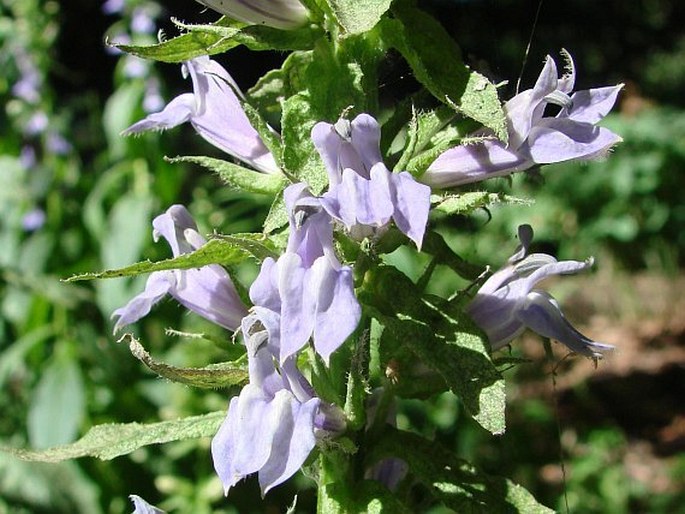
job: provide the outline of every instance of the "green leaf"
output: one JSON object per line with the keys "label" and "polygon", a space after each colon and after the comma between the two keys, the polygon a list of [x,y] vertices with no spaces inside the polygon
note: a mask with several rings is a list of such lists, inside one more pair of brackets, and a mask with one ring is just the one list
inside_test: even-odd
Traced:
{"label": "green leaf", "polygon": [[537,514],[550,514],[554,511],[542,505],[524,488],[507,479],[486,474],[467,462],[459,458],[448,449],[434,441],[430,441],[412,433],[389,428],[367,454],[367,468],[384,458],[395,457],[400,458],[407,463],[413,476],[428,487],[433,497],[441,501],[449,508],[457,512],[467,512],[473,514],[505,514],[514,513]]}
{"label": "green leaf", "polygon": [[425,253],[432,255],[436,259],[437,263],[448,267],[463,278],[470,280],[476,280],[484,271],[483,267],[473,264],[464,260],[451,249],[440,234],[429,230],[424,237],[422,249]]}
{"label": "green leaf", "polygon": [[327,507],[321,510],[319,514],[412,514],[412,510],[398,499],[397,496],[380,483],[374,480],[364,480],[354,485],[354,490],[350,491],[341,482],[336,482],[323,486],[321,493],[328,501],[323,505]]}
{"label": "green leaf", "polygon": [[271,206],[264,223],[263,228],[265,234],[272,234],[272,233],[288,224],[289,221],[282,190],[275,198]]}
{"label": "green leaf", "polygon": [[454,41],[437,20],[420,10],[404,4],[399,3],[391,9],[396,18],[382,20],[380,25],[385,42],[399,51],[404,57],[412,69],[416,78],[437,98],[457,111],[481,123],[492,130],[499,139],[506,142],[507,136],[505,117],[494,85],[483,76],[471,70],[463,63],[460,50]]}
{"label": "green leaf", "polygon": [[51,448],[42,451],[38,451],[2,446],[0,450],[13,455],[21,459],[30,461],[55,462],[87,456],[97,457],[103,460],[109,460],[132,452],[144,446],[200,437],[210,437],[215,434],[226,415],[226,411],[218,411],[207,414],[189,417],[171,421],[166,421],[149,424],[132,423],[120,424],[103,424],[91,428],[85,436],[71,444]]}
{"label": "green leaf", "polygon": [[[411,280],[393,267],[381,266],[371,272],[367,272],[364,289],[359,293],[360,301],[377,309],[372,315],[385,327],[381,340],[383,355],[392,356],[396,351],[400,356],[403,345],[418,357],[419,361],[440,375],[452,391],[459,396],[467,410],[482,427],[495,434],[503,433],[505,428],[505,410],[504,381],[489,355],[489,344],[483,339],[478,330],[466,316],[455,312],[448,316],[446,312],[449,306],[445,300],[433,297],[423,297]],[[403,375],[412,376],[411,370]]]}
{"label": "green leaf", "polygon": [[310,96],[306,93],[300,93],[287,99],[283,104],[282,131],[283,150],[282,161],[288,173],[297,181],[302,181],[308,184],[313,194],[320,194],[328,184],[327,174],[323,162],[320,158],[311,140],[311,131],[318,117],[313,113]]}
{"label": "green leaf", "polygon": [[[307,50],[312,48],[317,40],[324,34],[323,30],[315,25],[310,25],[297,29],[282,30],[262,25],[247,25],[227,17],[223,17],[213,24],[185,24],[175,20],[177,26],[192,33],[202,33],[211,34],[219,38],[224,38],[234,40],[250,49],[255,51],[274,50]],[[233,31],[236,27],[241,29],[237,32]]]}
{"label": "green leaf", "polygon": [[166,160],[173,163],[180,162],[188,162],[200,165],[216,173],[224,182],[228,186],[232,189],[254,193],[274,195],[284,188],[286,181],[284,176],[280,174],[270,174],[257,172],[224,160],[202,156],[181,156]]}
{"label": "green leaf", "polygon": [[450,122],[455,116],[455,111],[445,105],[434,110],[421,112],[414,112],[408,128],[409,132],[406,144],[403,152],[395,168],[395,171],[402,171],[407,169],[409,161],[420,152],[430,143],[432,138]]}
{"label": "green leaf", "polygon": [[74,441],[85,412],[85,398],[83,381],[78,363],[67,353],[58,351],[50,364],[42,372],[40,381],[34,391],[29,409],[27,423],[29,438],[32,446],[36,448],[45,448]]}
{"label": "green leaf", "polygon": [[145,46],[114,44],[116,48],[139,57],[172,63],[179,63],[199,56],[223,53],[239,45],[244,45],[252,50],[305,50],[313,47],[314,43],[323,32],[320,28],[313,26],[287,31],[256,25],[249,25],[223,17],[213,24],[186,24],[176,21],[176,25],[189,32],[172,39],[153,45]]}
{"label": "green leaf", "polygon": [[335,50],[331,45],[324,42],[318,43],[313,52],[311,64],[306,68],[307,89],[309,93],[315,121],[324,121],[335,122],[345,110],[352,106],[356,112],[364,112],[368,109],[371,92],[370,88],[365,88],[364,72],[373,68],[375,54],[367,55],[367,46],[363,37],[346,38]]}
{"label": "green leaf", "polygon": [[219,236],[209,241],[196,251],[173,258],[155,262],[145,261],[121,268],[75,275],[64,280],[68,282],[139,275],[156,271],[197,268],[211,264],[221,264],[226,266],[242,262],[247,257],[253,257],[259,261],[269,257],[277,257],[270,244],[263,234],[241,234],[233,236]]}
{"label": "green leaf", "polygon": [[248,379],[248,373],[245,367],[238,367],[233,363],[226,363],[214,364],[200,368],[182,368],[155,361],[143,347],[138,340],[128,333],[130,352],[159,376],[175,382],[181,383],[195,387],[208,389],[244,385]]}
{"label": "green leaf", "polygon": [[[31,512],[76,513],[103,514],[99,500],[102,489],[74,462],[66,462],[49,464],[37,462],[26,462],[18,459],[0,458],[0,512],[6,513]],[[3,510],[9,500],[15,509]]]}
{"label": "green leaf", "polygon": [[335,17],[338,22],[348,34],[359,34],[371,30],[380,20],[383,15],[389,8],[393,0],[328,0],[328,3]]}
{"label": "green leaf", "polygon": [[431,199],[434,204],[433,210],[449,215],[467,215],[478,209],[487,207],[494,204],[500,203],[526,205],[532,205],[531,201],[500,193],[493,193],[485,191],[474,191],[440,197],[435,197]]}
{"label": "green leaf", "polygon": [[153,45],[141,46],[137,45],[111,44],[122,51],[142,58],[171,63],[179,63],[205,55],[212,55],[225,52],[241,44],[234,38],[242,29],[238,27],[226,27],[226,33],[220,35],[205,31],[193,31],[163,42]]}

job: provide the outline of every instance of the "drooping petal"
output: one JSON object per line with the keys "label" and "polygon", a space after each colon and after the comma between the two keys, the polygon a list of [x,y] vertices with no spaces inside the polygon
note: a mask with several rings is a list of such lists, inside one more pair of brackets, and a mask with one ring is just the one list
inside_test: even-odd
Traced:
{"label": "drooping petal", "polygon": [[279,419],[279,428],[272,442],[272,451],[268,461],[259,471],[258,475],[261,490],[263,496],[272,488],[280,484],[289,478],[300,469],[315,446],[314,420],[321,403],[320,398],[314,398],[302,404],[291,399],[288,392],[282,391],[277,394],[277,400],[280,395],[288,400]]}
{"label": "drooping petal", "polygon": [[526,225],[519,227],[519,237],[522,244],[518,251],[510,258],[507,265],[494,274],[485,282],[467,308],[467,312],[472,319],[486,334],[493,350],[503,347],[528,328],[546,337],[557,339],[577,353],[597,359],[601,357],[601,351],[613,348],[612,346],[594,342],[576,331],[565,319],[556,301],[548,294],[539,290],[533,289],[537,283],[551,276],[574,274],[593,266],[593,258],[582,261],[558,261],[550,255],[538,253],[526,256],[533,234],[532,229]]}
{"label": "drooping petal", "polygon": [[595,359],[601,359],[603,351],[612,350],[614,346],[596,342],[588,338],[576,330],[568,321],[563,314],[556,300],[544,291],[535,290],[528,294],[525,301],[517,312],[517,317],[529,328],[541,335],[561,342],[573,352]]}
{"label": "drooping petal", "polygon": [[261,388],[249,383],[242,390],[239,396],[231,399],[227,416],[212,441],[212,455],[215,468],[224,486],[225,494],[239,481],[250,474],[257,472],[266,462],[271,454],[273,440],[278,428],[284,409],[288,407],[287,398],[279,397],[277,401],[265,395]]}
{"label": "drooping petal", "polygon": [[560,112],[558,117],[567,117],[577,122],[596,124],[604,118],[610,111],[613,107],[624,84],[620,84],[616,86],[611,86],[575,92],[571,97],[572,105],[570,109],[565,109]]}
{"label": "drooping petal", "polygon": [[240,298],[227,272],[220,265],[210,265],[197,269],[191,269],[175,272],[178,276],[176,287],[170,290],[171,295],[185,307],[205,318],[229,330],[234,331],[240,327],[241,319],[248,313],[247,309]]}
{"label": "drooping petal", "polygon": [[281,362],[302,348],[307,342],[312,334],[315,323],[315,300],[307,293],[307,269],[302,265],[302,261],[298,254],[287,252],[278,260],[278,288],[281,301],[281,339],[280,358]]}
{"label": "drooping petal", "polygon": [[162,112],[149,115],[143,120],[124,130],[125,135],[153,129],[162,130],[170,128],[186,121],[190,122],[201,136],[216,147],[266,173],[276,173],[280,172],[275,160],[257,132],[251,124],[241,105],[240,99],[243,95],[229,74],[220,64],[206,56],[200,56],[184,63],[184,70],[188,72],[192,78],[194,93],[182,95],[173,100]]}
{"label": "drooping petal", "polygon": [[132,324],[144,317],[150,312],[151,308],[167,294],[175,285],[176,281],[173,272],[167,271],[162,271],[158,272],[153,272],[148,279],[144,291],[133,298],[124,306],[115,310],[112,314],[112,318],[118,318],[113,329],[115,334],[125,326]]}
{"label": "drooping petal", "polygon": [[388,175],[394,207],[393,219],[398,228],[412,240],[420,251],[430,209],[430,187],[416,181],[410,173],[406,172],[396,174],[390,173]]}
{"label": "drooping petal", "polygon": [[354,287],[352,271],[349,267],[334,268],[326,257],[321,257],[315,262],[308,274],[307,295],[315,300],[314,327],[313,336],[315,349],[325,362],[329,362],[330,355],[348,338],[356,328],[361,318],[361,309],[354,292]]}
{"label": "drooping petal", "polygon": [[147,131],[154,130],[163,131],[177,126],[185,122],[189,121],[195,109],[195,100],[194,95],[190,93],[186,93],[175,98],[160,112],[150,114],[145,118],[135,123],[123,131],[121,135],[132,135]]}
{"label": "drooping petal", "polygon": [[[144,291],[129,302],[126,306],[115,311],[112,316],[119,316],[114,329],[115,333],[122,327],[138,320],[149,313],[152,306],[166,294],[173,296],[179,303],[203,317],[234,332],[240,325],[241,320],[248,312],[226,270],[219,265],[213,264],[193,269],[155,272],[150,275]],[[162,236],[171,247],[174,258],[189,253],[201,247],[207,242],[197,231],[197,227],[190,213],[181,205],[174,205],[153,220],[153,236],[156,242]]]}
{"label": "drooping petal", "polygon": [[281,301],[278,289],[278,270],[276,261],[272,257],[267,257],[262,263],[260,272],[250,287],[249,294],[250,298],[254,305],[266,308],[279,313],[281,306]]}
{"label": "drooping petal", "polygon": [[429,167],[419,180],[433,187],[451,187],[476,182],[490,178],[507,175],[513,172],[528,169],[534,165],[532,160],[514,151],[507,149],[498,141],[485,141],[477,144],[456,146],[442,153]]}
{"label": "drooping petal", "polygon": [[585,123],[579,123],[567,118],[549,118],[541,121],[537,126],[532,129],[527,142],[527,150],[532,158],[536,163],[545,164],[577,159],[586,160],[605,155],[611,148],[623,140],[608,129]]}
{"label": "drooping petal", "polygon": [[389,222],[394,212],[391,195],[385,177],[377,177],[375,181],[365,178],[349,167],[343,171],[341,183],[334,189],[330,190],[324,194],[321,200],[322,205],[331,216],[341,220],[346,227],[350,230],[356,225],[360,224],[381,227]]}

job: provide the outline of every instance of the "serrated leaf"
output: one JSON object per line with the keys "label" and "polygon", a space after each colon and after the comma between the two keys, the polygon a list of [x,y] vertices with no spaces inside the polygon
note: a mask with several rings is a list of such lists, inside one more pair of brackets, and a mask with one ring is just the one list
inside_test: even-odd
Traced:
{"label": "serrated leaf", "polygon": [[155,361],[143,347],[138,340],[128,334],[130,352],[151,370],[161,377],[176,382],[200,388],[213,389],[247,384],[248,374],[246,367],[239,367],[233,363],[226,363],[214,364],[200,368],[182,368]]}
{"label": "serrated leaf", "polygon": [[457,512],[467,512],[473,514],[506,514],[515,513],[538,514],[552,514],[554,511],[542,505],[523,487],[505,478],[486,474],[467,462],[459,458],[449,450],[435,441],[430,441],[413,433],[387,428],[385,433],[370,450],[367,459],[367,468],[384,458],[395,457],[404,460],[408,465],[413,476],[428,487],[432,496]]}
{"label": "serrated leaf", "polygon": [[423,297],[416,287],[404,274],[389,266],[381,266],[371,273],[367,272],[366,287],[359,294],[361,302],[379,310],[372,315],[385,327],[381,344],[390,345],[390,349],[383,350],[386,355],[391,355],[394,347],[398,349],[404,345],[412,351],[422,363],[439,374],[452,391],[460,398],[468,411],[481,426],[495,434],[503,433],[505,428],[505,410],[504,381],[491,359],[488,344],[466,316],[456,313],[446,314],[447,306],[440,303],[447,301],[433,297]]}
{"label": "serrated leaf", "polygon": [[199,249],[191,253],[181,255],[177,257],[155,262],[147,261],[137,263],[126,267],[98,272],[85,273],[73,276],[64,280],[67,282],[139,275],[156,271],[196,268],[211,264],[231,265],[241,263],[245,258],[253,257],[260,261],[268,257],[278,257],[262,234],[241,234],[233,236],[219,236],[209,241]]}
{"label": "serrated leaf", "polygon": [[505,117],[494,85],[483,76],[470,70],[463,62],[460,49],[438,21],[420,10],[399,2],[392,10],[395,19],[383,19],[380,25],[385,42],[399,51],[407,61],[417,79],[437,98],[457,111],[479,122],[493,130],[498,138],[506,143],[507,135]]}
{"label": "serrated leaf", "polygon": [[164,62],[177,63],[204,55],[213,55],[225,52],[241,44],[253,50],[302,50],[312,48],[316,40],[322,33],[320,28],[312,26],[299,29],[286,31],[263,26],[245,24],[223,16],[215,24],[187,24],[176,22],[177,26],[189,32],[158,44],[145,46],[114,44],[115,47],[125,52],[140,57]]}
{"label": "serrated leaf", "polygon": [[371,30],[380,20],[383,15],[389,8],[393,0],[328,0],[328,3],[336,19],[348,34],[359,34]]}
{"label": "serrated leaf", "polygon": [[483,191],[474,191],[440,197],[437,199],[432,199],[432,203],[435,203],[433,209],[439,212],[450,215],[467,215],[478,209],[487,207],[494,204],[500,203],[530,205],[531,201],[515,197],[501,193],[494,193]]}
{"label": "serrated leaf", "polygon": [[142,46],[138,45],[112,44],[115,48],[132,55],[147,59],[170,63],[179,63],[205,55],[213,55],[225,52],[239,45],[241,43],[232,37],[240,33],[241,28],[231,28],[232,36],[226,34],[222,36],[210,32],[196,31],[190,32],[166,41],[153,45]]}
{"label": "serrated leaf", "polygon": [[182,156],[168,159],[168,161],[173,163],[180,162],[187,162],[197,164],[206,168],[216,173],[223,181],[228,186],[232,189],[254,193],[274,195],[284,188],[286,181],[284,176],[280,174],[270,174],[257,172],[224,160],[202,156]]}
{"label": "serrated leaf", "polygon": [[132,452],[144,446],[194,438],[214,436],[226,415],[226,411],[217,411],[211,413],[174,420],[148,424],[134,423],[98,425],[90,429],[86,435],[72,444],[54,447],[41,451],[14,448],[3,446],[0,450],[24,460],[46,462],[55,462],[87,456],[97,457],[103,460],[109,460]]}
{"label": "serrated leaf", "polygon": [[433,137],[441,130],[455,117],[455,111],[445,105],[434,110],[421,112],[414,112],[408,128],[409,132],[406,144],[402,154],[395,168],[395,171],[401,171],[406,170],[409,162],[428,145]]}
{"label": "serrated leaf", "polygon": [[[247,25],[227,17],[223,17],[213,24],[186,24],[175,20],[177,26],[192,33],[198,32],[212,34],[219,37],[232,39],[254,51],[275,50],[304,50],[311,49],[315,43],[323,34],[323,30],[315,24],[296,29],[283,30],[259,24]],[[236,33],[232,30],[236,27],[240,27],[240,31]]]}

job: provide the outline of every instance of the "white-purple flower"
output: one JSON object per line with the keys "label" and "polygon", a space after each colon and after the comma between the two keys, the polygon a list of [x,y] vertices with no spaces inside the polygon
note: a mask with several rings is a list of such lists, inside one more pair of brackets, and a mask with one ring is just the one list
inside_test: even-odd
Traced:
{"label": "white-purple flower", "polygon": [[294,29],[303,25],[308,17],[308,12],[304,5],[297,0],[196,0],[200,3],[222,14],[246,23],[264,25],[281,29]]}
{"label": "white-purple flower", "polygon": [[361,316],[361,309],[354,292],[352,271],[350,267],[341,265],[335,254],[333,246],[332,219],[322,207],[320,200],[309,193],[306,184],[300,183],[289,186],[285,191],[284,196],[290,219],[290,233],[286,251],[276,262],[271,258],[264,259],[259,275],[250,288],[250,297],[255,306],[261,307],[279,315],[279,324],[267,327],[270,332],[270,339],[280,350],[279,361],[283,362],[298,351],[312,338],[315,350],[327,363],[330,356],[356,328]]}
{"label": "white-purple flower", "polygon": [[268,311],[260,313],[260,308],[256,307],[254,312],[243,319],[242,328],[248,356],[250,381],[242,390],[240,395],[231,399],[227,416],[212,441],[212,455],[215,469],[224,486],[225,494],[243,478],[253,473],[257,473],[262,494],[291,477],[303,464],[315,446],[317,439],[342,432],[346,426],[341,410],[316,397],[312,387],[296,367],[294,355],[278,365],[279,348],[270,336],[267,324],[278,323],[278,314]]}
{"label": "white-purple flower", "polygon": [[[135,297],[126,305],[114,311],[112,317],[117,319],[114,329],[115,333],[123,327],[133,323],[147,315],[155,304],[168,294],[188,309],[213,322],[232,331],[237,330],[243,317],[247,314],[247,309],[241,300],[227,272],[218,263],[198,268],[152,272],[147,281],[144,291]],[[173,205],[164,213],[153,220],[153,236],[156,242],[160,236],[167,240],[175,257],[192,252],[207,242],[198,232],[196,224],[186,209],[180,205]]]}
{"label": "white-purple flower", "polygon": [[146,500],[137,495],[129,495],[129,499],[132,501],[135,511],[131,514],[166,514],[164,511],[154,506],[149,504]]}
{"label": "white-purple flower", "polygon": [[378,122],[369,114],[361,114],[351,121],[342,118],[334,124],[322,122],[316,124],[312,131],[312,139],[326,167],[329,178],[329,189],[322,197],[321,204],[332,217],[341,221],[354,237],[364,237],[387,225],[392,219],[400,230],[416,243],[420,249],[425,230],[430,206],[430,188],[417,182],[408,172],[391,173],[382,161],[379,147],[381,131]]}
{"label": "white-purple flower", "polygon": [[242,94],[234,80],[220,64],[206,56],[201,56],[185,62],[182,67],[184,78],[190,73],[194,92],[182,94],[173,99],[161,112],[153,113],[126,129],[123,134],[128,135],[150,130],[165,130],[189,121],[195,129],[204,139],[227,153],[265,173],[278,173],[280,170],[273,157],[256,130],[251,124],[241,105]]}
{"label": "white-purple flower", "polygon": [[603,351],[612,350],[613,346],[593,341],[579,332],[567,321],[555,299],[546,292],[535,288],[537,283],[549,276],[575,274],[592,266],[593,258],[583,261],[558,261],[550,255],[540,253],[528,254],[528,248],[533,236],[532,227],[523,224],[519,229],[520,248],[509,260],[507,265],[495,273],[485,282],[467,308],[467,312],[476,323],[486,334],[494,350],[503,347],[528,328],[545,337],[559,341],[576,353],[595,359],[601,358]]}
{"label": "white-purple flower", "polygon": [[[454,147],[444,152],[431,164],[421,180],[429,185],[437,187],[451,187],[509,174],[528,169],[537,164],[547,164],[572,160],[590,160],[602,157],[622,139],[608,129],[596,126],[611,110],[623,85],[611,86],[573,92],[575,81],[575,68],[570,54],[561,51],[567,62],[567,73],[560,78],[554,61],[549,55],[533,88],[517,94],[504,105],[508,129],[508,145],[494,139]],[[550,104],[558,106],[560,110],[555,116],[545,116],[546,107]],[[492,136],[491,132],[484,129],[473,136]]]}

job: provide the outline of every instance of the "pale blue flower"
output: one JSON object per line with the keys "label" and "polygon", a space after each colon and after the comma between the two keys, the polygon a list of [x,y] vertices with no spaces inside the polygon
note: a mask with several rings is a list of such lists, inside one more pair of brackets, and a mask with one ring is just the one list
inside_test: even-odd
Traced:
{"label": "pale blue flower", "polygon": [[284,361],[303,347],[312,338],[315,349],[327,363],[330,356],[356,328],[361,315],[361,309],[354,293],[352,270],[347,266],[342,266],[335,254],[333,246],[332,219],[322,207],[319,199],[312,196],[303,183],[290,185],[284,193],[286,205],[290,216],[290,233],[286,252],[275,262],[271,257],[264,260],[260,273],[250,288],[250,297],[254,304],[279,314],[279,324],[269,328],[271,343],[280,348],[280,362]]}
{"label": "pale blue flower", "polygon": [[286,480],[299,470],[315,446],[318,439],[340,433],[346,428],[341,410],[316,397],[312,387],[295,366],[295,357],[288,357],[282,364],[278,364],[279,350],[266,325],[278,325],[278,314],[256,306],[255,311],[243,319],[242,328],[248,357],[250,382],[242,390],[240,395],[231,399],[226,419],[213,439],[211,447],[214,466],[223,484],[226,493],[243,478],[253,473],[257,473],[262,494],[266,494],[270,489]]}
{"label": "pale blue flower", "polygon": [[[232,331],[236,331],[247,312],[227,272],[218,263],[198,268],[152,272],[147,281],[144,291],[135,297],[126,305],[114,311],[112,317],[117,319],[114,329],[115,333],[123,327],[135,322],[148,314],[153,305],[169,294],[188,309],[213,322]],[[175,205],[153,220],[153,235],[156,242],[161,237],[167,240],[175,257],[194,251],[207,242],[198,232],[196,224],[186,209],[180,205]]]}
{"label": "pale blue flower", "polygon": [[172,100],[161,112],[153,113],[126,129],[123,134],[128,135],[150,130],[164,130],[175,127],[185,122],[190,122],[198,133],[209,142],[227,153],[265,173],[276,173],[280,171],[272,155],[249,120],[241,105],[242,94],[233,79],[220,64],[206,56],[202,56],[183,63],[183,76],[190,74],[193,84],[194,93],[181,94]]}
{"label": "pale blue flower", "polygon": [[132,514],[167,514],[163,510],[151,505],[145,500],[139,496],[135,495],[129,495],[129,498],[133,503],[135,509]]}
{"label": "pale blue flower", "polygon": [[322,196],[321,203],[331,216],[343,223],[354,237],[364,237],[370,235],[376,230],[386,227],[392,219],[400,230],[416,243],[420,249],[425,230],[430,206],[430,188],[417,182],[408,172],[391,173],[382,161],[379,147],[381,131],[378,122],[369,114],[360,114],[351,122],[342,118],[334,125],[323,122],[316,124],[312,131],[312,139],[326,167],[329,178],[329,190]]}
{"label": "pale blue flower", "polygon": [[200,3],[214,10],[231,18],[248,23],[268,26],[281,29],[293,29],[302,26],[308,18],[308,12],[304,5],[297,0],[196,0]]}
{"label": "pale blue flower", "polygon": [[476,323],[486,334],[494,350],[503,347],[528,328],[545,337],[561,342],[574,352],[595,359],[601,358],[603,351],[612,350],[613,346],[593,341],[579,332],[567,321],[555,299],[546,292],[535,288],[536,284],[546,278],[557,275],[575,274],[592,266],[593,262],[591,258],[585,261],[559,261],[547,254],[538,253],[528,255],[528,248],[533,236],[532,228],[526,224],[518,228],[521,247],[509,260],[507,265],[487,279],[467,308],[467,312]]}
{"label": "pale blue flower", "polygon": [[[538,164],[547,164],[572,160],[591,160],[605,156],[612,147],[623,140],[608,129],[596,126],[611,110],[623,85],[605,87],[573,92],[575,81],[575,67],[569,54],[563,51],[568,64],[568,72],[559,79],[555,62],[549,55],[534,87],[515,96],[504,105],[508,129],[509,140],[507,145],[495,139],[492,133],[486,130],[473,134],[482,137],[492,136],[492,139],[472,144],[459,145],[444,152],[431,164],[421,180],[427,184],[437,187],[451,187],[501,176],[528,169]],[[554,116],[545,115],[546,107],[550,104],[558,106],[560,111]]]}

